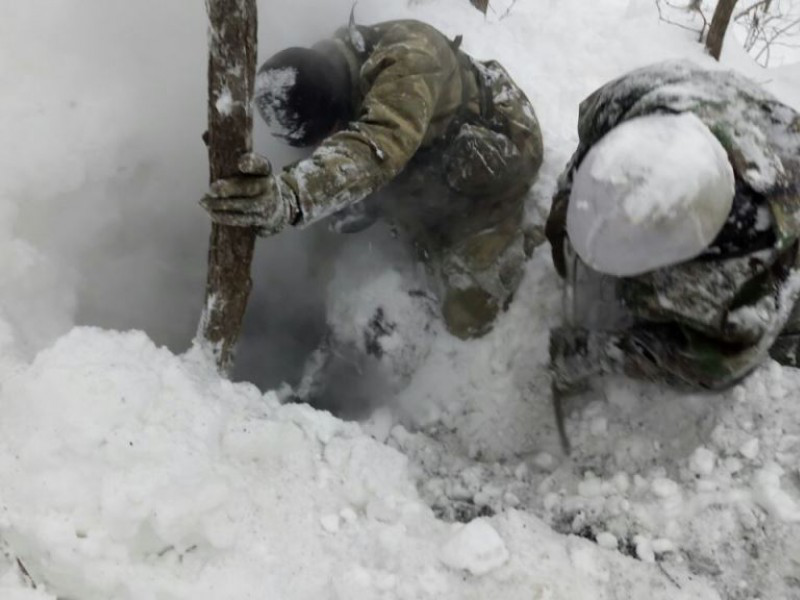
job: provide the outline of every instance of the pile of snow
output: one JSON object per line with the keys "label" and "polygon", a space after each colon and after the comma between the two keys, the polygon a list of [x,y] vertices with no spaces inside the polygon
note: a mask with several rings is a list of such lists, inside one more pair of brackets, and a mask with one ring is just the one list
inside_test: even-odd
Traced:
{"label": "pile of snow", "polygon": [[[443,334],[419,342],[421,366],[399,398],[362,427],[305,407],[279,405],[275,394],[221,380],[192,351],[180,357],[150,341],[184,341],[194,328],[202,297],[206,219],[196,204],[206,180],[203,150],[205,27],[202,5],[96,0],[28,0],[11,6],[0,25],[0,126],[14,142],[0,148],[0,289],[0,597],[11,600],[263,598],[553,598],[791,598],[798,589],[800,465],[800,375],[770,363],[729,394],[695,396],[614,379],[572,402],[568,428],[576,453],[566,460],[558,449],[546,370],[548,329],[559,320],[561,292],[545,245],[537,250],[514,302],[485,339],[464,343]],[[547,157],[528,204],[530,221],[541,222],[561,170],[576,147],[577,103],[598,86],[630,69],[663,59],[687,57],[711,67],[690,33],[660,22],[651,0],[597,0],[588,11],[585,0],[496,3],[486,19],[463,0],[372,0],[359,3],[357,17],[364,22],[412,15],[464,38],[464,48],[479,59],[497,58],[529,94],[543,125]],[[296,251],[311,238],[286,235],[263,243],[254,271],[272,309],[294,310],[306,297],[284,296],[288,283],[333,272],[338,279],[349,272]],[[262,7],[262,56],[278,47],[313,42],[347,19],[351,2],[296,1]],[[340,278],[330,288],[372,305],[409,286],[388,270],[376,279],[365,278],[366,295]],[[366,319],[368,307],[331,302],[333,319]],[[785,98],[799,98],[796,73],[774,78],[774,89]],[[149,334],[69,327],[76,321],[123,328],[141,324]],[[745,72],[754,69],[739,53],[727,59]],[[253,371],[284,363],[277,353]],[[268,313],[271,322],[295,313]],[[408,313],[398,296],[392,307]]]}

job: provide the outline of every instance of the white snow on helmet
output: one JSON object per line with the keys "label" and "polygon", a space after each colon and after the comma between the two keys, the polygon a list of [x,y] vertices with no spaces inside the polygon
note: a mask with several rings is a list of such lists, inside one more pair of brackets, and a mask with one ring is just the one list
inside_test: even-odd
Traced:
{"label": "white snow on helmet", "polygon": [[620,277],[633,276],[686,261],[698,256],[711,244],[724,225],[731,209],[735,190],[734,174],[723,147],[699,118],[690,113],[675,115],[652,115],[632,119],[614,128],[591,149],[575,173],[567,217],[567,233],[576,252],[587,265],[599,272]]}
{"label": "white snow on helmet", "polygon": [[298,74],[296,69],[290,67],[263,70],[257,74],[255,84],[255,103],[271,134],[276,137],[290,141],[303,138],[305,126],[289,108],[289,92],[296,83]]}

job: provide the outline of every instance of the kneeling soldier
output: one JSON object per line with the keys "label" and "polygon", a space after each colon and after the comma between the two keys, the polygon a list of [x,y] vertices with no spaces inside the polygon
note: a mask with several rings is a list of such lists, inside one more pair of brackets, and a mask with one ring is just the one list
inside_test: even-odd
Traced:
{"label": "kneeling soldier", "polygon": [[551,358],[556,394],[580,387],[593,375],[616,373],[696,389],[721,389],[735,384],[770,356],[784,364],[797,365],[800,336],[798,262],[800,220],[800,115],[749,81],[731,72],[707,71],[685,62],[669,62],[638,70],[600,88],[580,105],[579,146],[560,182],[546,228],[556,268],[567,281],[566,323],[551,333]]}

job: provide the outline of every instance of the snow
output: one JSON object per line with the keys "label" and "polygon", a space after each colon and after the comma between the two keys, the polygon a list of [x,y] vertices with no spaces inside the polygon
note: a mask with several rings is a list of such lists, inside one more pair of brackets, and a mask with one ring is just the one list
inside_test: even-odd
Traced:
{"label": "snow", "polygon": [[[363,427],[301,405],[280,405],[275,393],[219,379],[197,348],[177,355],[193,332],[202,304],[207,223],[196,203],[204,188],[205,28],[202,6],[115,0],[30,0],[10,4],[0,25],[0,127],[13,142],[0,147],[0,543],[0,598],[13,600],[265,598],[425,599],[790,598],[797,596],[800,484],[800,373],[769,363],[728,393],[695,395],[612,378],[567,403],[567,426],[574,450],[568,459],[559,452],[545,370],[548,328],[559,320],[562,294],[545,246],[537,250],[514,302],[489,337],[465,343],[426,329],[404,296],[416,274],[385,263],[396,258],[356,237],[352,247],[318,268],[331,281],[331,314],[342,328],[380,304],[413,327],[398,332],[425,350],[399,360],[419,363],[400,395]],[[712,67],[689,32],[660,23],[650,0],[618,0],[535,2],[497,3],[486,19],[462,0],[361,0],[358,22],[412,15],[464,37],[464,48],[479,58],[498,58],[530,95],[542,122],[547,150],[545,164],[527,205],[530,222],[541,222],[561,170],[576,146],[577,103],[596,87],[627,70],[663,59],[685,57]],[[262,16],[283,7],[282,18],[262,21],[262,56],[282,46],[311,43],[345,21],[351,2],[298,0],[271,4]],[[271,269],[284,261],[305,280],[307,257],[278,239],[261,242],[265,258],[255,266],[256,281],[283,293],[287,277]],[[789,101],[800,99],[796,69],[764,73],[729,48],[726,64],[756,76]],[[361,277],[341,268],[362,252]],[[269,306],[296,304],[283,295]]]}
{"label": "snow", "polygon": [[656,115],[640,117],[624,122],[606,135],[590,150],[575,174],[567,218],[567,228],[576,252],[586,264],[603,273],[619,276],[632,276],[694,258],[707,248],[722,228],[730,212],[734,193],[734,175],[725,150],[699,118],[689,112],[678,115]]}
{"label": "snow", "polygon": [[273,136],[290,140],[301,139],[304,133],[304,127],[292,122],[294,117],[287,109],[288,93],[295,84],[297,77],[297,70],[289,67],[259,71],[256,76],[255,89],[255,102],[260,113]]}
{"label": "snow", "polygon": [[710,475],[714,470],[716,458],[714,452],[704,447],[698,447],[691,456],[689,466],[692,471],[699,475],[706,476]]}
{"label": "snow", "polygon": [[[359,428],[302,406],[280,406],[273,394],[263,395],[251,385],[224,382],[191,354],[181,358],[153,345],[141,332],[116,333],[78,327],[43,353],[22,373],[7,383],[2,397],[6,418],[0,426],[4,450],[0,464],[4,505],[0,526],[4,541],[34,579],[70,598],[131,598],[308,597],[332,586],[336,597],[372,598],[374,593],[390,591],[397,598],[461,598],[474,587],[450,569],[482,576],[505,569],[492,584],[500,589],[547,585],[564,598],[571,588],[594,589],[593,577],[579,574],[569,578],[547,575],[556,566],[518,560],[522,553],[564,552],[559,537],[533,516],[510,513],[492,523],[478,519],[462,527],[438,521],[418,497],[403,455],[362,435]],[[570,542],[570,555],[580,554],[601,575],[622,559],[613,555],[597,556],[593,545],[583,540]],[[518,547],[512,564],[509,544]]]}
{"label": "snow", "polygon": [[218,112],[224,116],[230,116],[232,113],[234,104],[231,91],[226,87],[221,90],[215,103],[215,107]]}
{"label": "snow", "polygon": [[758,456],[760,443],[757,438],[752,438],[746,442],[740,447],[739,451],[744,457],[748,459],[753,460]]}
{"label": "snow", "polygon": [[450,568],[465,570],[477,576],[484,575],[502,566],[509,559],[509,554],[504,542],[495,529],[483,519],[475,519],[460,529],[443,547],[440,554],[441,561]]}
{"label": "snow", "polygon": [[608,532],[602,532],[598,534],[596,539],[599,546],[606,549],[612,550],[616,550],[618,546],[618,541],[616,537],[612,534]]}

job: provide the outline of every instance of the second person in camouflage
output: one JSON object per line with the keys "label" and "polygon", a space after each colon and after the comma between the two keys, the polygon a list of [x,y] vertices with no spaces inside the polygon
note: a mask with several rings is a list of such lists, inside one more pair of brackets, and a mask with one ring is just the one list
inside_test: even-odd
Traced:
{"label": "second person in camouflage", "polygon": [[[615,372],[692,388],[715,389],[731,386],[771,355],[784,364],[797,365],[800,327],[793,312],[800,290],[798,278],[798,248],[800,204],[800,116],[749,81],[731,72],[707,71],[686,62],[669,62],[637,70],[600,88],[580,105],[579,146],[561,179],[546,228],[556,268],[567,280],[571,294],[567,314],[583,303],[602,315],[589,325],[575,320],[551,332],[551,358],[556,390],[566,391],[582,384],[593,375]],[[669,261],[653,254],[653,245],[646,242],[639,256],[609,256],[633,265],[629,275],[621,276],[589,267],[573,249],[598,240],[570,239],[568,214],[574,200],[576,175],[593,148],[623,125],[656,117],[689,115],[720,150],[726,169],[732,173],[726,206],[708,206],[709,196],[691,198],[700,217],[722,209],[719,232],[687,260]],[[693,176],[689,171],[670,174],[675,181]],[[622,238],[605,240],[611,246],[624,247]],[[681,139],[668,141],[680,151]],[[654,268],[634,268],[654,261]],[[635,194],[625,201],[636,204]]]}

